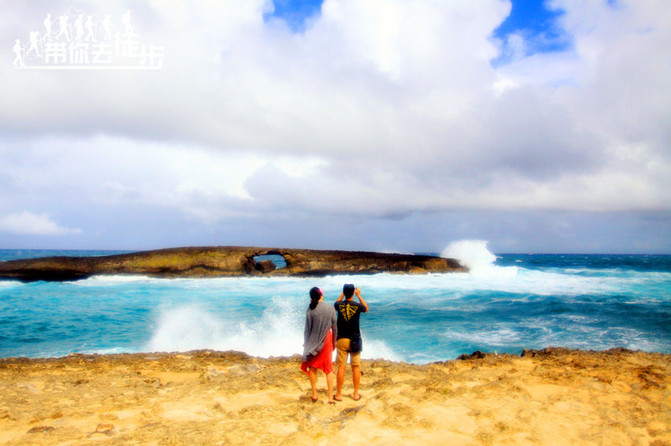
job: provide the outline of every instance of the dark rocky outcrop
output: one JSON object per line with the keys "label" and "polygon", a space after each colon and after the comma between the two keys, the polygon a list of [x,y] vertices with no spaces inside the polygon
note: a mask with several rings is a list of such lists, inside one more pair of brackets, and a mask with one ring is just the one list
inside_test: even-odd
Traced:
{"label": "dark rocky outcrop", "polygon": [[470,354],[463,354],[458,356],[456,360],[465,360],[482,359],[486,357],[492,353],[485,353],[479,350],[477,350]]}
{"label": "dark rocky outcrop", "polygon": [[274,262],[270,260],[264,260],[262,261],[257,261],[255,265],[255,267],[259,272],[263,273],[267,273],[276,269],[277,268]]}
{"label": "dark rocky outcrop", "polygon": [[[368,274],[384,272],[421,274],[431,272],[443,272],[466,271],[456,260],[424,255],[398,254],[367,252],[246,247],[191,247],[167,249],[98,257],[53,257],[0,262],[0,279],[12,279],[24,281],[66,281],[82,279],[95,275],[129,274],[171,278],[178,277],[260,276],[321,276],[335,274]],[[280,255],[286,261],[286,267],[279,268],[270,260],[255,261],[256,256]]]}

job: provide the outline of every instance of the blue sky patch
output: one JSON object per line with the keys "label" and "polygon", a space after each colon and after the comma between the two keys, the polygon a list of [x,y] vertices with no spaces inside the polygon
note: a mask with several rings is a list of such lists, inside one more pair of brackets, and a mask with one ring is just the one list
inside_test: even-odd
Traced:
{"label": "blue sky patch", "polygon": [[[557,21],[565,13],[561,10],[547,8],[547,2],[540,0],[512,0],[512,10],[508,18],[494,31],[493,36],[507,44],[510,35],[519,35],[523,37],[525,42],[524,55],[527,56],[539,53],[564,51],[570,48],[572,44],[570,37],[558,26]],[[504,52],[495,63],[499,64],[505,63],[513,51],[509,48],[504,48]]]}
{"label": "blue sky patch", "polygon": [[[493,36],[504,42],[504,48],[500,57],[493,61],[493,65],[502,65],[520,55],[518,50],[508,45],[508,36],[517,35],[524,37],[524,57],[538,53],[564,51],[570,48],[572,44],[570,37],[557,26],[557,19],[562,16],[563,11],[548,8],[545,0],[512,0],[512,10],[510,16],[493,32]],[[301,33],[305,31],[307,22],[312,18],[319,15],[323,0],[273,0],[274,10],[265,16],[265,20],[279,19],[285,21],[291,30],[296,33]],[[611,4],[615,4],[617,0],[606,0]]]}
{"label": "blue sky patch", "polygon": [[280,19],[284,20],[292,31],[297,33],[301,33],[305,31],[307,21],[312,17],[320,14],[322,4],[324,0],[273,0],[274,11],[264,17],[265,21],[272,19]]}

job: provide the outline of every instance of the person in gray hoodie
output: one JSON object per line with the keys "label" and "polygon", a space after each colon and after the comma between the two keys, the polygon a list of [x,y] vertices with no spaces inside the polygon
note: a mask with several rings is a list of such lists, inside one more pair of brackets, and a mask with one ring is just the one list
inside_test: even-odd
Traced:
{"label": "person in gray hoodie", "polygon": [[311,302],[307,311],[304,332],[304,348],[302,359],[301,369],[308,374],[312,390],[311,400],[315,403],[318,399],[316,384],[318,369],[323,371],[326,375],[328,394],[328,403],[335,404],[333,397],[333,383],[334,379],[332,362],[337,336],[337,315],[333,306],[324,302],[322,289],[314,287],[309,291]]}

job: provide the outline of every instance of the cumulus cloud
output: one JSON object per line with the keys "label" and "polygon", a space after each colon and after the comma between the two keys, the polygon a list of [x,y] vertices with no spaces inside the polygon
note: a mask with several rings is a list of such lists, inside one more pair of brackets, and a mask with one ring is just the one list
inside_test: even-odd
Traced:
{"label": "cumulus cloud", "polygon": [[[226,221],[233,216],[257,216],[296,211],[328,216],[345,209],[353,215],[375,218],[463,209],[616,211],[662,210],[671,208],[671,129],[671,92],[667,87],[671,64],[671,5],[663,0],[605,2],[554,0],[549,5],[563,12],[555,26],[573,44],[561,52],[529,52],[529,36],[515,35],[498,42],[492,34],[511,11],[509,0],[485,0],[474,2],[324,0],[320,13],[298,34],[280,19],[264,19],[271,8],[270,1],[147,0],[133,9],[133,22],[141,40],[165,47],[164,66],[157,71],[25,70],[12,68],[12,51],[0,52],[0,156],[0,182],[11,185],[12,194],[0,194],[5,209],[20,209],[19,199],[49,211],[51,203],[78,197],[91,205],[122,208],[133,205],[172,209],[206,224]],[[64,1],[22,3],[0,0],[4,15],[0,38],[8,44],[40,27],[45,13],[60,14],[72,5]],[[120,18],[124,7],[96,0],[78,2],[83,11]],[[500,62],[501,51],[510,51],[504,64]]]}
{"label": "cumulus cloud", "polygon": [[49,215],[43,214],[36,214],[26,211],[14,213],[4,216],[0,216],[0,232],[7,232],[16,234],[48,236],[60,235],[77,234],[81,233],[81,229],[72,229],[64,227],[53,221]]}

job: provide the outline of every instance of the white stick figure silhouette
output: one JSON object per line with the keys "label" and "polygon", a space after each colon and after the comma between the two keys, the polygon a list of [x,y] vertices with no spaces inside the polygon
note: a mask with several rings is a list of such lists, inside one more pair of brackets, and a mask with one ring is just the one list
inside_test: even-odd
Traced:
{"label": "white stick figure silhouette", "polygon": [[24,66],[23,57],[22,52],[23,50],[20,39],[16,39],[15,45],[12,48],[16,56],[13,62],[14,67],[15,66]]}
{"label": "white stick figure silhouette", "polygon": [[80,42],[83,40],[84,34],[83,14],[80,13],[75,20],[74,24],[75,30],[75,38],[76,42]]}
{"label": "white stick figure silhouette", "polygon": [[133,33],[133,29],[131,23],[130,25],[131,15],[130,10],[126,10],[126,11],[122,16],[121,20],[123,25],[124,25],[124,33],[127,34],[131,34]]}
{"label": "white stick figure silhouette", "polygon": [[43,38],[43,40],[51,40],[52,36],[51,35],[53,22],[51,20],[51,13],[48,13],[46,17],[43,22],[45,29],[45,34]]}
{"label": "white stick figure silhouette", "polygon": [[106,15],[103,20],[102,23],[104,31],[105,32],[103,40],[112,40],[111,18],[110,15]]}
{"label": "white stick figure silhouette", "polygon": [[32,54],[40,58],[39,42],[40,43],[39,35],[39,31],[31,31],[30,34],[29,41],[30,45],[25,55],[26,57]]}
{"label": "white stick figure silhouette", "polygon": [[59,32],[56,36],[56,40],[60,39],[61,36],[65,36],[65,38],[67,41],[71,40],[69,32],[69,17],[66,15],[61,15],[58,20],[59,22],[59,28],[60,26]]}
{"label": "white stick figure silhouette", "polygon": [[95,34],[95,26],[93,21],[93,17],[89,14],[85,23],[85,27],[87,31],[87,34],[85,38],[86,41],[90,41],[94,42],[96,41]]}

